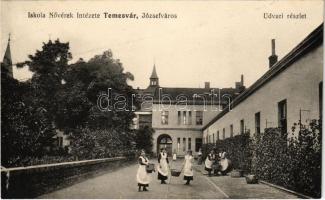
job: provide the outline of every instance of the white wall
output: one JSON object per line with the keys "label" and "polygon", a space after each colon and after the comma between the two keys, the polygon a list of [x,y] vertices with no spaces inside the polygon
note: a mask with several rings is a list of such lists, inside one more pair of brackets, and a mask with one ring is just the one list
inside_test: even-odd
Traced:
{"label": "white wall", "polygon": [[230,125],[233,124],[234,135],[239,134],[240,130],[240,120],[244,118],[246,129],[249,129],[251,134],[255,132],[255,113],[260,112],[261,114],[261,132],[263,132],[266,127],[266,120],[269,122],[267,127],[278,127],[278,102],[287,99],[287,128],[288,132],[291,132],[291,126],[299,121],[299,109],[309,110],[309,112],[302,112],[303,123],[307,119],[319,119],[319,84],[323,78],[323,45],[321,45],[298,60],[263,86],[221,118],[204,130],[203,137],[203,142],[208,135],[211,135],[219,130],[221,136],[222,134],[222,129],[226,128],[226,137],[230,137]]}
{"label": "white wall", "polygon": [[[181,124],[178,124],[178,111],[176,105],[172,105],[167,109],[162,109],[169,112],[168,120],[168,124],[161,124],[161,111],[158,104],[153,104],[152,119],[152,126],[155,130],[153,137],[153,151],[156,152],[157,146],[157,139],[160,135],[165,134],[169,135],[172,139],[173,144],[171,149],[177,149],[177,138],[180,138],[181,141],[179,155],[183,155],[187,152],[183,152],[183,138],[186,138],[186,151],[188,150],[187,143],[189,138],[191,138],[191,150],[195,153],[195,138],[202,138],[202,132],[201,130],[203,126],[212,120],[212,118],[216,116],[220,111],[217,111],[217,106],[215,105],[212,107],[209,105],[206,106],[206,112],[203,105],[188,105],[187,111],[192,111],[192,122],[190,125],[186,124],[184,125],[181,120]],[[203,125],[196,125],[196,111],[203,111]],[[164,104],[165,108],[168,106]]]}
{"label": "white wall", "polygon": [[[206,108],[202,105],[188,105],[186,111],[192,111],[192,121],[191,125],[178,124],[178,112],[177,107],[174,106],[176,105],[172,105],[168,108],[168,105],[163,105],[163,106],[168,109],[162,109],[163,110],[165,110],[169,112],[168,120],[168,124],[165,125],[161,124],[161,111],[162,113],[161,109],[159,111],[159,105],[157,104],[153,104],[152,119],[152,124],[153,128],[195,128],[200,129],[206,124],[212,120],[212,118],[216,116],[216,115],[221,111],[217,110],[217,105],[214,105],[212,108],[211,105],[206,105]],[[196,112],[194,111],[203,111],[203,125],[196,125]],[[206,109],[205,111],[203,110]]]}

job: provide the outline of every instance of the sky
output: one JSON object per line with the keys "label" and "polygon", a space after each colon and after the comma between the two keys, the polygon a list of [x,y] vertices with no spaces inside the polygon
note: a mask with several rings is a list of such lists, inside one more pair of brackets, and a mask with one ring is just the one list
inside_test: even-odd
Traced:
{"label": "sky", "polygon": [[[82,58],[86,60],[107,50],[111,49],[115,58],[121,61],[125,70],[132,73],[136,79],[128,83],[135,87],[146,88],[149,83],[149,78],[155,63],[161,87],[204,87],[204,82],[210,82],[211,87],[222,88],[235,86],[235,81],[240,81],[240,74],[244,75],[245,85],[249,86],[253,83],[268,70],[268,58],[271,53],[271,39],[276,38],[276,53],[280,59],[283,57],[319,25],[323,22],[323,0],[310,0],[300,1],[289,0],[285,1],[123,1],[1,1],[1,58],[3,58],[8,39],[9,32],[11,36],[11,50],[13,62],[15,63],[27,60],[29,54],[34,54],[36,50],[41,48],[43,42],[59,38],[61,42],[69,42],[73,58],[72,62]],[[176,19],[93,19],[38,19],[28,18],[28,12],[45,13],[51,12],[116,13],[135,13],[140,17],[142,12],[151,13],[162,13],[177,14]],[[14,77],[20,80],[24,80],[32,76],[27,69],[14,69]],[[264,19],[264,13],[284,14],[284,19]],[[298,14],[306,14],[306,19],[287,19],[286,15],[291,13]]]}

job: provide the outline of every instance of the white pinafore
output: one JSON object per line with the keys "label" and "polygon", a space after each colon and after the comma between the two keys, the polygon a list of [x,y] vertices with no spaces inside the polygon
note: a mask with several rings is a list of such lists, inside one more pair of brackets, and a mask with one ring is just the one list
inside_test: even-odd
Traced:
{"label": "white pinafore", "polygon": [[158,170],[159,173],[164,176],[168,176],[168,170],[169,172],[168,168],[167,157],[167,153],[165,153],[161,152],[160,155],[160,162],[157,170]]}
{"label": "white pinafore", "polygon": [[186,155],[185,158],[184,172],[184,176],[193,176],[193,171],[192,167],[193,163],[193,156],[189,155]]}
{"label": "white pinafore", "polygon": [[213,158],[212,160],[209,160],[209,156],[208,155],[205,161],[205,167],[209,169],[212,169],[213,162]]}
{"label": "white pinafore", "polygon": [[143,184],[149,184],[151,180],[151,177],[148,172],[147,174],[146,167],[149,163],[149,160],[148,159],[141,156],[138,158],[141,159],[142,163],[146,164],[147,165],[143,165],[139,164],[139,166],[136,177],[138,183]]}

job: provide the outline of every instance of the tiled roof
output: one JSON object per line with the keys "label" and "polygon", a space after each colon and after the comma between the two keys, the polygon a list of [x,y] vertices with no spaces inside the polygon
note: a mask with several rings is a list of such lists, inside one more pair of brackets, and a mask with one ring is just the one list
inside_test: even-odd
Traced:
{"label": "tiled roof", "polygon": [[[177,99],[181,96],[182,96],[182,100],[187,99],[187,103],[190,104],[202,104],[203,102],[203,98],[204,98],[206,102],[210,104],[212,95],[214,95],[213,103],[215,104],[219,103],[219,99],[221,104],[229,104],[229,100],[225,98],[227,96],[234,100],[235,96],[239,95],[239,91],[234,88],[221,88],[223,89],[215,88],[182,88],[160,87],[149,87],[146,89],[142,90],[138,90],[138,94],[143,95],[144,95],[148,94],[152,96],[154,100],[154,103],[157,103],[160,98],[161,100],[163,95],[168,95],[168,97],[170,97],[172,103],[175,103]],[[160,102],[164,104],[164,101]]]}

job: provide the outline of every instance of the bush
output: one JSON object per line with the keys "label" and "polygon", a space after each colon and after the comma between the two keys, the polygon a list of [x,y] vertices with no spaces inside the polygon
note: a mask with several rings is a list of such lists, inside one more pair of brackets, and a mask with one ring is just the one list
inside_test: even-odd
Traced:
{"label": "bush", "polygon": [[[241,169],[247,172],[252,172],[260,179],[316,198],[321,197],[321,145],[322,125],[320,120],[312,120],[308,126],[295,124],[291,135],[281,133],[281,128],[268,128],[262,133],[250,137],[249,133],[244,134],[218,141],[214,144],[207,144],[203,145],[203,155],[206,156],[213,148],[218,152],[223,151],[227,152],[227,156],[232,162],[234,168]],[[294,133],[298,125],[300,129],[297,134]]]}
{"label": "bush", "polygon": [[[278,128],[273,128],[265,129],[265,133],[254,137],[253,148],[255,150],[252,168],[254,173],[261,179],[287,188],[296,191],[318,198],[321,196],[321,136],[322,132],[320,123],[315,120],[313,120],[308,127],[302,125],[297,136],[293,135],[288,137],[288,134],[281,134],[281,130]],[[294,133],[294,131],[297,125],[292,128]]]}
{"label": "bush", "polygon": [[106,158],[122,156],[131,157],[135,155],[135,146],[131,143],[131,139],[128,137],[132,137],[132,133],[122,132],[124,131],[113,129],[103,129],[93,130],[88,128],[84,128],[73,134],[72,139],[71,150],[71,154],[79,160],[91,159]]}
{"label": "bush", "polygon": [[250,172],[251,168],[251,158],[252,160],[250,141],[250,135],[249,133],[245,133],[243,134],[237,135],[233,137],[227,138],[223,140],[219,140],[214,144],[207,144],[203,145],[203,152],[204,158],[206,157],[209,152],[213,149],[215,149],[217,153],[224,151],[227,153],[227,158],[231,160],[233,168],[238,169],[244,170],[246,172]]}

